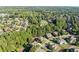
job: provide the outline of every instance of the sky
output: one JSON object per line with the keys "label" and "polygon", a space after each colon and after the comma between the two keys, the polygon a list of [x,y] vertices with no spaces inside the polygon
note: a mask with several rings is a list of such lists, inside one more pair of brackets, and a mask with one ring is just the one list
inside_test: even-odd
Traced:
{"label": "sky", "polygon": [[0,0],[0,6],[79,6],[79,0]]}

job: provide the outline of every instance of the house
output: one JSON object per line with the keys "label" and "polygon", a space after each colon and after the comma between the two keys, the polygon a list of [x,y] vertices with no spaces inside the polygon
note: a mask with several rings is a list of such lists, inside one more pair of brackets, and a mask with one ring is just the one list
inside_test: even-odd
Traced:
{"label": "house", "polygon": [[28,20],[24,20],[26,21],[20,21],[21,26],[26,27],[28,24]]}
{"label": "house", "polygon": [[42,42],[40,38],[37,37],[33,40],[39,43],[41,43]]}
{"label": "house", "polygon": [[15,18],[14,21],[16,25],[20,25],[20,19],[19,18]]}
{"label": "house", "polygon": [[70,44],[75,44],[76,42],[76,38],[73,36],[71,36],[70,39]]}
{"label": "house", "polygon": [[4,30],[6,32],[10,32],[10,28],[9,27],[5,27]]}
{"label": "house", "polygon": [[47,21],[50,23],[56,24],[56,18],[55,17],[50,19]]}
{"label": "house", "polygon": [[11,24],[12,22],[12,20],[7,20],[7,22],[6,20],[7,24]]}
{"label": "house", "polygon": [[54,36],[58,36],[58,32],[56,31],[54,32],[52,32],[53,37]]}
{"label": "house", "polygon": [[44,37],[40,36],[38,37],[41,41],[46,40],[48,40]]}
{"label": "house", "polygon": [[39,52],[38,48],[39,49],[43,46],[41,44],[35,41],[32,43],[32,49],[31,47],[30,52],[34,52],[38,51]]}
{"label": "house", "polygon": [[25,21],[20,21],[20,24],[25,31],[28,25],[28,20],[23,20]]}
{"label": "house", "polygon": [[58,44],[62,45],[63,44],[67,44],[67,43],[64,39],[61,39],[57,40]]}
{"label": "house", "polygon": [[8,15],[10,14],[4,13],[0,13],[0,17],[10,16]]}
{"label": "house", "polygon": [[47,39],[49,39],[53,37],[51,33],[47,33],[46,36]]}
{"label": "house", "polygon": [[34,45],[38,43],[35,41],[31,44]]}
{"label": "house", "polygon": [[70,36],[67,38],[65,38],[66,41],[71,44],[75,44],[77,40],[74,36]]}
{"label": "house", "polygon": [[41,36],[37,37],[33,40],[39,43],[41,43],[45,40],[47,40],[47,39]]}
{"label": "house", "polygon": [[48,21],[49,23],[53,23],[52,19],[49,19]]}
{"label": "house", "polygon": [[51,49],[49,50],[53,50],[56,46],[56,44],[54,43],[48,43],[47,45],[46,43],[46,48]]}
{"label": "house", "polygon": [[56,51],[56,52],[60,50],[62,48],[57,44],[53,44],[52,47],[52,51]]}

